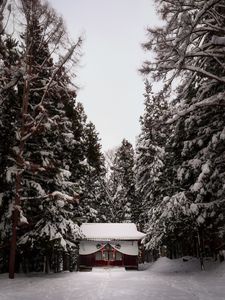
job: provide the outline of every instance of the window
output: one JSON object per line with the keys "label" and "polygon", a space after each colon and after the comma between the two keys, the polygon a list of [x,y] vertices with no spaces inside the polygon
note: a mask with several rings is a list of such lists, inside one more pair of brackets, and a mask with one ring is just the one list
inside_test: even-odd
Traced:
{"label": "window", "polygon": [[102,259],[104,260],[108,260],[108,252],[104,251],[102,254]]}
{"label": "window", "polygon": [[100,251],[96,253],[95,256],[95,260],[97,261],[102,260],[102,253]]}
{"label": "window", "polygon": [[122,259],[122,253],[118,252],[116,252],[116,259],[117,261],[121,261]]}
{"label": "window", "polygon": [[114,259],[113,251],[109,251],[108,254],[108,260],[113,261],[111,260],[115,260]]}

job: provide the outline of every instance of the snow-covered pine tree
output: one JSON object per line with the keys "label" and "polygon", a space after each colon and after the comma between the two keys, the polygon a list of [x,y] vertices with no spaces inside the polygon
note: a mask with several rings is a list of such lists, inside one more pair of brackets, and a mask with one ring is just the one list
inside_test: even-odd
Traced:
{"label": "snow-covered pine tree", "polygon": [[77,187],[79,194],[83,192],[84,180],[86,169],[84,162],[86,157],[85,138],[85,130],[86,126],[87,118],[83,105],[79,102],[74,103],[74,101],[70,101],[65,106],[66,110],[66,114],[69,119],[71,123],[72,129],[72,133],[74,137],[75,141],[70,147],[64,150],[71,152],[70,154],[71,176],[70,180],[77,183]]}
{"label": "snow-covered pine tree", "polygon": [[134,168],[134,153],[132,145],[124,138],[120,147],[116,151],[114,160],[112,168],[111,179],[110,178],[111,183],[113,199],[113,214],[114,222],[133,222],[137,223],[138,221],[136,212],[137,208],[137,199],[135,191],[135,184],[133,166]]}
{"label": "snow-covered pine tree", "polygon": [[[69,86],[67,71],[65,65],[80,46],[80,38],[77,43],[72,45],[56,63],[52,61],[52,55],[65,37],[65,33],[62,21],[47,5],[39,1],[22,0],[20,14],[26,21],[26,30],[23,35],[23,43],[20,57],[14,63],[13,59],[16,55],[15,50],[10,57],[11,61],[4,70],[10,74],[1,81],[2,87],[1,96],[7,95],[1,113],[3,118],[8,106],[10,108],[8,113],[13,114],[11,125],[12,131],[9,135],[12,140],[5,152],[8,159],[4,161],[1,181],[10,183],[12,192],[10,202],[14,197],[15,201],[11,211],[13,215],[13,229],[11,253],[10,277],[13,277],[14,262],[15,258],[16,232],[22,235],[20,239],[20,245],[26,243],[34,246],[35,242],[42,245],[42,252],[46,252],[58,245],[64,250],[74,247],[76,238],[80,236],[79,230],[69,216],[73,215],[73,206],[76,202],[76,183],[69,180],[70,174],[70,165],[71,157],[67,157],[64,152],[63,144],[77,144],[72,133],[73,128],[64,108],[66,102],[70,101],[74,102],[74,93]],[[2,64],[7,65],[7,59],[2,55]],[[24,235],[24,230],[21,226],[28,223],[28,224]],[[6,129],[3,121],[2,135]],[[15,101],[8,102],[12,96]],[[5,214],[10,221],[10,214]],[[14,72],[8,72],[14,67]],[[5,43],[7,49],[8,39]],[[27,215],[25,219],[24,215],[25,211]],[[20,225],[21,231],[17,230]],[[3,223],[1,219],[1,227]]]}
{"label": "snow-covered pine tree", "polygon": [[105,174],[104,157],[101,151],[101,146],[99,140],[98,134],[93,123],[89,122],[85,128],[85,150],[86,160],[83,162],[86,168],[85,181],[82,195],[80,201],[80,207],[83,212],[83,220],[86,222],[106,222],[109,214],[110,207],[108,205],[106,192],[105,185]]}
{"label": "snow-covered pine tree", "polygon": [[108,209],[106,211],[104,215],[107,215],[106,219],[108,223],[109,222],[115,222],[114,215],[113,202],[114,204],[114,193],[115,189],[113,175],[113,167],[116,153],[118,149],[118,147],[113,147],[115,148],[109,149],[104,153],[105,171],[105,181],[104,179],[105,184],[106,200],[107,198],[105,205]]}
{"label": "snow-covered pine tree", "polygon": [[[29,217],[35,215],[36,220],[31,231],[22,236],[19,243],[21,247],[26,249],[29,243],[31,248],[38,250],[39,255],[45,258],[47,268],[49,257],[54,253],[52,260],[62,257],[63,252],[70,253],[72,257],[76,248],[76,238],[80,237],[78,226],[73,222],[74,216],[74,206],[77,206],[78,186],[77,182],[71,181],[72,154],[77,141],[73,133],[74,129],[68,110],[68,105],[75,111],[75,92],[69,87],[70,81],[67,75],[67,70],[64,65],[74,52],[75,48],[79,47],[80,41],[67,52],[66,56],[62,57],[57,65],[52,65],[52,60],[48,49],[51,46],[46,44],[50,36],[43,36],[43,29],[34,23],[33,25],[37,32],[40,30],[40,38],[36,35],[33,44],[37,41],[34,49],[42,50],[43,58],[37,53],[38,61],[34,59],[32,66],[33,70],[37,65],[36,79],[33,85],[31,81],[30,95],[35,109],[42,119],[39,125],[39,130],[35,132],[27,142],[26,149],[27,160],[33,162],[42,166],[42,173],[38,172],[36,176],[32,173],[32,181],[25,171],[24,176],[28,185],[35,190],[36,195],[32,197],[27,196],[26,206],[26,210]],[[56,26],[53,30],[58,30],[59,38],[64,35],[64,31],[62,21],[50,10],[48,17],[54,21]],[[36,203],[33,207],[28,204],[32,198],[39,198],[38,208]],[[58,261],[53,269],[58,270],[59,266]],[[34,210],[31,215],[27,210]],[[42,18],[39,14],[39,19],[33,21],[38,21]],[[33,11],[36,17],[37,11]],[[42,47],[47,48],[44,52]],[[21,246],[25,244],[25,248]]]}
{"label": "snow-covered pine tree", "polygon": [[166,145],[168,141],[169,131],[165,123],[165,116],[168,106],[163,97],[155,96],[152,91],[152,87],[147,79],[145,81],[144,106],[145,108],[144,113],[140,120],[141,126],[141,132],[138,137],[136,146],[135,165],[136,193],[141,202],[140,209],[139,223],[142,229],[146,226],[145,231],[150,226],[152,215],[155,208],[161,201],[167,185],[167,179],[165,176],[165,161],[166,157],[165,152]]}
{"label": "snow-covered pine tree", "polygon": [[[22,77],[22,72],[18,71],[18,66],[20,59],[20,55],[17,46],[17,41],[12,37],[7,35],[5,30],[3,30],[5,21],[3,17],[3,7],[4,9],[7,1],[2,1],[0,8],[0,29],[0,70],[1,68],[0,77],[0,141],[1,139],[0,148],[0,271],[4,271],[7,272],[8,268],[9,239],[11,235],[11,224],[10,217],[12,209],[12,202],[14,186],[10,180],[10,173],[13,169],[13,161],[9,158],[12,154],[13,148],[16,144],[15,132],[16,120],[19,116],[20,112],[18,108],[18,95],[17,90],[14,86]],[[10,14],[10,7],[8,7],[9,11]]]}
{"label": "snow-covered pine tree", "polygon": [[149,30],[149,41],[144,45],[146,49],[155,51],[155,61],[144,63],[142,70],[145,74],[150,72],[154,79],[168,79],[163,91],[168,91],[175,78],[180,80],[177,99],[174,103],[174,117],[170,121],[175,125],[174,138],[170,148],[174,153],[174,161],[179,160],[181,166],[176,165],[177,186],[173,190],[173,194],[163,199],[165,211],[158,216],[159,224],[163,224],[167,236],[176,234],[176,239],[183,236],[190,237],[191,233],[188,229],[193,228],[192,234],[198,237],[200,252],[202,252],[203,237],[209,246],[215,250],[215,244],[221,245],[224,238],[224,215],[225,209],[224,200],[224,131],[225,125],[224,120],[224,88],[225,84],[224,73],[224,30],[225,16],[224,1],[191,1],[188,5],[186,1],[173,1],[161,0],[156,2],[159,8],[158,10],[165,23],[164,27]]}

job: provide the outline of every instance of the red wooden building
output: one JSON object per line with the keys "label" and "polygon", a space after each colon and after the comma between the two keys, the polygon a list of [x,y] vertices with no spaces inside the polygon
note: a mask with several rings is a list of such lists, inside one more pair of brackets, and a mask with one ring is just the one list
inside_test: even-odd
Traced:
{"label": "red wooden building", "polygon": [[99,267],[102,266],[121,266],[127,268],[138,268],[138,247],[139,241],[146,235],[138,231],[135,224],[131,223],[85,223],[81,225],[81,230],[85,237],[80,241],[79,256],[79,269],[90,269],[95,266]]}

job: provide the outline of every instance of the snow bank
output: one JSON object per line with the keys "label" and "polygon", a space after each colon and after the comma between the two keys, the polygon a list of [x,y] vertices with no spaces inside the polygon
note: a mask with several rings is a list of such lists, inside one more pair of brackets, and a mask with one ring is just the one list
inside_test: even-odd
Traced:
{"label": "snow bank", "polygon": [[149,264],[148,272],[161,273],[165,274],[170,273],[200,273],[198,274],[206,273],[211,272],[216,273],[225,278],[225,263],[221,263],[218,261],[214,261],[210,259],[209,260],[205,259],[204,262],[205,268],[205,272],[202,272],[201,269],[200,264],[200,260],[194,257],[185,256],[185,257],[177,259],[173,259],[173,260],[166,257],[163,257],[159,258],[156,262]]}
{"label": "snow bank", "polygon": [[149,269],[150,272],[161,273],[180,273],[195,272],[200,270],[200,263],[198,259],[197,258],[187,257],[172,260],[165,257],[160,257]]}

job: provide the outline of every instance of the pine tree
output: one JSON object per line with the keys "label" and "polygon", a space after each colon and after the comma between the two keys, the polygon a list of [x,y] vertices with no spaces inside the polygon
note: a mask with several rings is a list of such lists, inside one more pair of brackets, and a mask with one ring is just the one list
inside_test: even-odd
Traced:
{"label": "pine tree", "polygon": [[172,163],[174,167],[173,173],[176,177],[172,182],[172,193],[163,199],[164,212],[159,210],[158,221],[164,240],[172,236],[177,242],[177,237],[190,237],[190,231],[194,237],[198,237],[200,252],[203,252],[203,239],[214,243],[224,236],[224,228],[222,224],[224,219],[224,191],[223,184],[224,146],[224,112],[221,108],[224,104],[224,60],[223,49],[224,45],[223,28],[225,20],[224,1],[198,1],[192,2],[187,5],[186,1],[157,1],[159,8],[159,12],[165,23],[164,27],[153,30],[149,29],[149,41],[143,46],[149,50],[153,49],[156,55],[154,61],[145,63],[141,71],[146,74],[150,73],[154,79],[167,79],[167,84],[164,85],[163,92],[170,92],[171,85],[175,78],[180,80],[176,100],[173,102],[174,106],[173,117],[168,123],[174,124],[174,131],[170,146]]}
{"label": "pine tree", "polygon": [[[77,205],[77,182],[70,181],[71,173],[71,156],[72,154],[70,150],[77,141],[73,133],[73,125],[66,110],[69,105],[75,105],[74,93],[68,86],[70,83],[64,63],[74,50],[68,52],[68,57],[61,60],[61,64],[59,68],[52,65],[52,60],[49,53],[48,46],[43,35],[43,30],[38,23],[40,16],[37,15],[37,10],[34,10],[32,29],[41,35],[36,34],[34,40],[32,40],[33,52],[32,70],[36,77],[35,81],[30,83],[30,103],[34,108],[34,115],[33,119],[41,119],[41,123],[38,123],[39,128],[26,143],[26,160],[35,165],[41,166],[41,172],[36,173],[24,172],[25,185],[28,185],[29,193],[33,190],[32,198],[28,193],[24,204],[29,222],[31,218],[35,221],[30,231],[21,237],[19,243],[22,250],[27,247],[39,249],[39,255],[44,256],[47,267],[49,256],[53,253],[66,252],[73,254],[77,247],[75,240],[80,237],[78,226],[73,222],[74,216],[73,211]],[[35,49],[41,50],[42,56],[35,54]],[[28,19],[30,16],[30,12],[33,8],[28,6]],[[30,205],[30,200],[36,200],[35,205]],[[62,26],[61,20],[59,20],[57,26]],[[47,87],[48,93],[45,92]],[[51,12],[51,17],[54,17]]]}
{"label": "pine tree", "polygon": [[[10,278],[14,276],[14,267],[17,232],[20,238],[19,242],[21,251],[23,251],[23,244],[30,245],[31,249],[36,246],[40,251],[39,255],[47,255],[57,247],[61,247],[61,250],[68,251],[72,248],[76,248],[76,238],[80,236],[78,227],[72,220],[74,216],[74,206],[77,206],[77,182],[70,182],[71,152],[64,156],[64,144],[68,147],[77,143],[73,135],[73,125],[66,110],[66,105],[70,102],[71,107],[75,105],[75,92],[68,87],[71,83],[67,74],[66,63],[80,46],[81,40],[74,44],[57,63],[53,63],[51,49],[56,49],[65,35],[62,19],[58,18],[52,9],[38,1],[31,1],[23,0],[21,4],[21,14],[25,19],[27,24],[25,33],[21,35],[23,40],[19,57],[15,49],[15,42],[11,39],[5,39],[2,49],[3,55],[3,63],[8,76],[1,77],[2,93],[4,104],[1,109],[1,122],[3,139],[6,136],[7,145],[1,149],[1,178],[3,190],[4,209],[3,213],[10,227],[11,212],[13,216],[13,226],[10,267]],[[7,214],[7,206],[15,199],[11,210]],[[1,226],[7,223],[1,217]],[[8,58],[9,51],[13,54]],[[8,127],[9,119],[12,120]],[[10,188],[10,194],[6,193]]]}
{"label": "pine tree", "polygon": [[12,208],[12,199],[14,195],[14,186],[11,180],[11,174],[14,169],[13,165],[14,165],[11,155],[13,154],[13,150],[16,145],[15,128],[16,120],[19,116],[18,99],[17,91],[11,83],[12,78],[17,71],[18,79],[22,77],[22,73],[18,72],[18,62],[20,58],[19,52],[17,48],[17,42],[13,38],[2,35],[0,43],[1,43],[1,69],[0,88],[2,91],[0,101],[1,102],[0,109],[0,140],[2,141],[0,144],[0,218],[0,246],[1,250],[0,252],[3,256],[0,255],[0,261],[2,258],[3,271],[7,271],[8,266],[9,241],[11,234],[11,224],[10,219]]}
{"label": "pine tree", "polygon": [[137,200],[135,190],[134,171],[133,173],[134,161],[134,153],[132,145],[128,141],[124,139],[121,145],[116,152],[112,169],[111,179],[112,183],[113,207],[114,222],[137,222],[136,209],[136,202]]}
{"label": "pine tree", "polygon": [[105,188],[105,175],[104,158],[101,152],[101,146],[99,142],[98,134],[93,123],[89,122],[85,128],[85,148],[86,158],[84,162],[86,168],[84,189],[83,193],[81,197],[81,207],[83,211],[83,217],[85,222],[106,222],[106,215],[109,208],[105,207],[107,204]]}
{"label": "pine tree", "polygon": [[144,115],[142,116],[140,121],[141,125],[141,133],[138,137],[136,148],[135,170],[136,184],[136,192],[141,201],[141,212],[139,220],[142,229],[146,223],[147,228],[148,227],[154,209],[161,201],[167,185],[165,174],[165,160],[166,158],[165,151],[168,135],[168,126],[165,125],[165,115],[167,112],[167,104],[162,97],[156,96],[152,93],[152,88],[148,80],[146,78],[145,85],[145,103],[144,101],[145,108]]}

